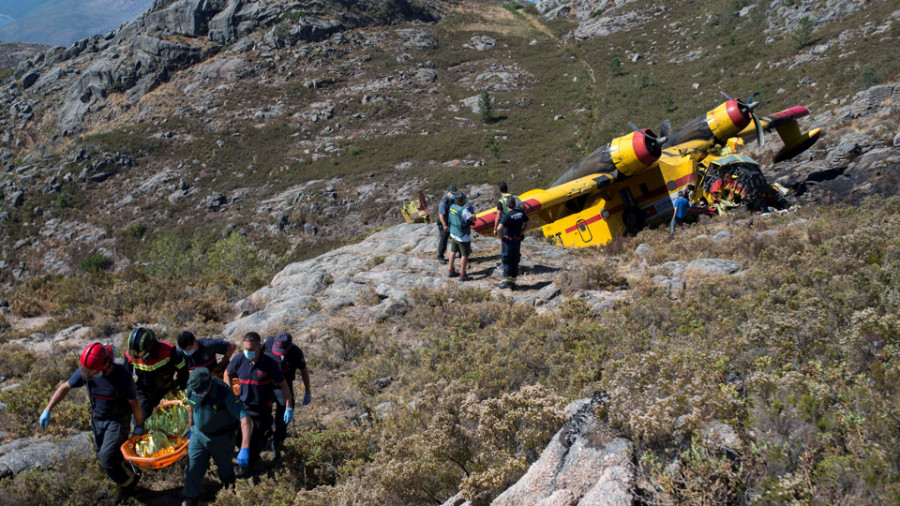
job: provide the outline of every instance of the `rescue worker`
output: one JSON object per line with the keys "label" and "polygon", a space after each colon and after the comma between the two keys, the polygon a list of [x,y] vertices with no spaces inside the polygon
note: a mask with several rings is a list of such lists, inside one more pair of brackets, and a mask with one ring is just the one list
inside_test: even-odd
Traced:
{"label": "rescue worker", "polygon": [[262,352],[261,339],[257,332],[249,332],[244,335],[242,343],[243,353],[234,357],[229,364],[224,375],[224,382],[228,385],[232,384],[232,378],[237,378],[240,384],[239,397],[246,413],[251,419],[253,426],[248,454],[249,466],[253,467],[259,459],[260,454],[268,439],[272,434],[272,409],[275,399],[275,386],[279,386],[286,401],[286,408],[282,420],[288,425],[293,418],[294,403],[278,362]]}
{"label": "rescue worker", "polygon": [[[296,378],[296,374],[299,369],[303,381],[305,394],[301,405],[307,406],[311,401],[311,392],[309,375],[302,350],[292,342],[292,335],[287,332],[282,332],[274,337],[267,338],[263,344],[264,353],[279,363],[290,393],[290,397],[295,406],[293,384]],[[284,420],[284,414],[286,410],[285,398],[280,389],[275,389],[276,406],[274,422],[275,426],[274,437],[274,449],[276,457],[280,454],[281,446],[287,435],[287,424]]]}
{"label": "rescue worker", "polygon": [[503,266],[503,278],[498,288],[506,288],[515,289],[520,259],[520,248],[529,219],[522,210],[518,209],[518,202],[512,199],[509,203],[509,212],[501,217],[502,240],[501,262]]}
{"label": "rescue worker", "polygon": [[[193,333],[189,331],[183,331],[178,336],[176,341],[179,349],[185,360],[189,371],[202,367],[206,367],[215,375],[221,377],[233,354],[236,349],[236,345],[221,339],[207,338],[196,339]],[[217,354],[223,356],[220,361],[216,361]]]}
{"label": "rescue worker", "polygon": [[[448,277],[459,277],[459,281],[467,281],[471,279],[467,274],[468,262],[471,252],[471,225],[475,219],[474,209],[470,206],[466,207],[468,201],[466,195],[461,192],[456,195],[455,203],[450,207],[450,237],[451,241],[450,248],[449,270]],[[458,275],[454,269],[457,252],[460,256],[460,270]]]}
{"label": "rescue worker", "polygon": [[191,414],[190,441],[188,445],[189,461],[185,470],[185,480],[182,494],[185,505],[194,505],[201,492],[203,479],[209,466],[210,456],[216,464],[219,478],[224,487],[235,483],[235,474],[232,461],[234,454],[234,442],[232,438],[237,426],[240,426],[241,440],[238,465],[246,468],[252,427],[252,422],[245,412],[241,403],[231,388],[220,379],[213,376],[208,368],[200,367],[191,371],[187,386],[188,407]]}
{"label": "rescue worker", "polygon": [[509,193],[507,184],[501,181],[498,185],[498,189],[501,195],[497,203],[497,211],[495,217],[494,235],[499,235],[500,233],[501,226],[500,222],[503,216],[509,212],[509,204],[518,200],[517,198]]}
{"label": "rescue worker", "polygon": [[129,349],[126,353],[126,366],[130,372],[134,371],[136,375],[137,396],[145,418],[149,418],[156,407],[165,396],[172,390],[184,390],[188,379],[188,372],[185,360],[172,344],[158,341],[153,331],[139,326],[131,332],[129,338]]}
{"label": "rescue worker", "polygon": [[690,207],[690,202],[684,196],[684,191],[679,191],[677,194],[678,197],[674,203],[673,207],[674,207],[672,218],[670,225],[670,235],[674,234],[676,225],[683,229],[684,220],[686,216],[688,208]]}
{"label": "rescue worker", "polygon": [[450,186],[447,190],[446,194],[442,197],[438,207],[438,216],[439,242],[437,252],[438,261],[442,264],[446,264],[447,260],[444,258],[450,234],[449,227],[449,217],[450,207],[453,203],[457,190],[457,186]]}
{"label": "rescue worker", "polygon": [[91,427],[94,437],[95,452],[102,469],[117,486],[119,491],[116,502],[122,502],[132,494],[140,478],[140,474],[123,457],[120,448],[130,436],[130,420],[132,416],[136,422],[135,435],[143,434],[143,415],[136,397],[135,385],[130,372],[125,366],[114,362],[114,346],[94,342],[85,347],[80,357],[80,366],[71,377],[57,388],[40,417],[39,424],[42,429],[48,427],[52,410],[75,388],[86,386],[90,403]]}

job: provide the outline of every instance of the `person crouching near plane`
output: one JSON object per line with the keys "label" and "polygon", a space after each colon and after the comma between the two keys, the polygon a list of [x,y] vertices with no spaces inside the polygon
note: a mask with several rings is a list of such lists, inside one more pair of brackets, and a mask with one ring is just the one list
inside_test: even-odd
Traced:
{"label": "person crouching near plane", "polygon": [[678,197],[673,204],[674,209],[670,227],[670,235],[674,234],[676,225],[683,228],[684,221],[689,207],[690,207],[690,203],[687,198],[684,197],[684,191],[679,191],[677,194]]}
{"label": "person crouching near plane", "polygon": [[137,394],[144,418],[149,418],[156,407],[167,394],[174,390],[184,390],[188,379],[188,372],[185,360],[172,344],[158,341],[153,330],[140,327],[133,330],[129,337],[129,349],[126,353],[126,366],[130,372],[134,371],[136,375]]}
{"label": "person crouching near plane", "polygon": [[[182,331],[177,338],[177,345],[186,362],[189,371],[202,367],[206,367],[215,375],[221,377],[233,354],[236,349],[236,345],[221,339],[207,338],[196,339],[193,333],[189,331]],[[217,354],[224,356],[220,361],[216,361]]]}
{"label": "person crouching near plane", "polygon": [[453,204],[457,190],[457,186],[450,186],[441,200],[438,207],[438,217],[439,239],[437,254],[437,258],[441,264],[446,264],[447,260],[444,256],[447,248],[450,235],[449,226],[449,218],[450,206]]}
{"label": "person crouching near plane", "polygon": [[275,386],[279,386],[287,404],[283,417],[284,424],[289,424],[293,417],[294,403],[280,367],[275,360],[263,353],[259,333],[249,332],[244,335],[242,343],[243,353],[234,357],[226,369],[224,380],[229,386],[233,378],[237,378],[240,384],[239,397],[246,413],[251,419],[253,426],[249,448],[246,453],[242,447],[239,457],[244,456],[251,467],[258,461],[262,449],[272,434],[272,409],[275,398]]}
{"label": "person crouching near plane", "polygon": [[[264,353],[279,363],[290,393],[291,400],[295,405],[293,384],[296,378],[296,371],[300,371],[304,386],[305,394],[301,405],[306,406],[311,402],[310,380],[303,352],[297,345],[292,343],[292,335],[287,332],[282,332],[274,337],[267,338],[263,344]],[[286,400],[280,389],[275,389],[275,396],[277,404],[274,421],[275,426],[274,437],[274,448],[276,459],[280,454],[281,446],[287,435],[287,423],[284,414],[286,410]]]}
{"label": "person crouching near plane", "polygon": [[234,454],[234,442],[232,438],[236,427],[240,426],[241,442],[238,463],[240,467],[246,467],[252,428],[252,423],[243,408],[242,404],[231,388],[220,379],[213,376],[208,368],[202,367],[191,370],[187,386],[188,407],[191,415],[190,441],[188,447],[189,461],[185,470],[185,479],[182,494],[184,500],[183,505],[194,505],[201,492],[203,479],[209,466],[210,456],[216,464],[220,481],[226,487],[234,483],[236,478],[232,462]]}
{"label": "person crouching near plane", "polygon": [[[465,193],[461,192],[456,195],[454,203],[450,209],[450,236],[451,240],[448,277],[458,277],[460,281],[467,281],[471,279],[467,274],[468,262],[471,252],[471,232],[470,227],[475,219],[474,209],[470,206],[465,208],[468,201]],[[457,252],[460,256],[460,270],[458,274],[454,267]]]}
{"label": "person crouching near plane", "polygon": [[520,259],[520,248],[529,219],[525,213],[519,209],[515,199],[510,199],[508,212],[500,220],[502,239],[501,262],[503,266],[503,278],[498,288],[506,288],[515,289]]}
{"label": "person crouching near plane", "polygon": [[80,366],[71,377],[57,388],[40,417],[39,422],[41,428],[46,428],[49,424],[51,411],[75,388],[86,386],[90,403],[91,427],[94,437],[95,452],[102,469],[120,490],[116,502],[121,502],[132,494],[140,477],[122,455],[120,448],[130,437],[130,420],[133,415],[136,425],[135,434],[142,434],[144,417],[137,399],[135,384],[129,370],[122,364],[114,363],[114,347],[94,342],[84,348],[80,358]]}

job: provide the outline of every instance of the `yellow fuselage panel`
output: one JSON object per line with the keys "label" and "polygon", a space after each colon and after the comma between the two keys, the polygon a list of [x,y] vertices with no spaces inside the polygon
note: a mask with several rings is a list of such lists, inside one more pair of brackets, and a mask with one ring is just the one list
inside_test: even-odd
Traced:
{"label": "yellow fuselage panel", "polygon": [[627,230],[622,218],[627,208],[639,208],[647,221],[668,219],[673,208],[674,194],[694,181],[695,177],[693,156],[689,155],[679,155],[676,149],[663,155],[659,162],[637,175],[614,184],[590,196],[580,211],[575,211],[543,226],[542,230],[546,237],[553,238],[558,244],[569,247],[577,247],[606,244],[615,236]]}

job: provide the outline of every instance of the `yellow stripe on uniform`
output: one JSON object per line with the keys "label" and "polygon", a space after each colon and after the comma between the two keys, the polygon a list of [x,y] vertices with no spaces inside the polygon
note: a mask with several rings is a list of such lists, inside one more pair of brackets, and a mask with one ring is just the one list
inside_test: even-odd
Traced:
{"label": "yellow stripe on uniform", "polygon": [[136,369],[147,372],[153,371],[165,365],[170,361],[170,356],[151,365],[143,364],[139,362],[136,362],[132,364]]}

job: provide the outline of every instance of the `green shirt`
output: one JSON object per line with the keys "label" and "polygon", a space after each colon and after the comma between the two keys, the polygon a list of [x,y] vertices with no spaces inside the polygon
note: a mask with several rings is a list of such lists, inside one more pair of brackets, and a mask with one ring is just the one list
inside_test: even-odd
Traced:
{"label": "green shirt", "polygon": [[215,437],[235,430],[240,420],[246,416],[242,404],[233,391],[221,379],[213,378],[213,384],[209,392],[203,397],[197,396],[188,386],[187,393],[188,401],[193,411],[193,420],[194,424],[192,430],[201,432],[208,437]]}

